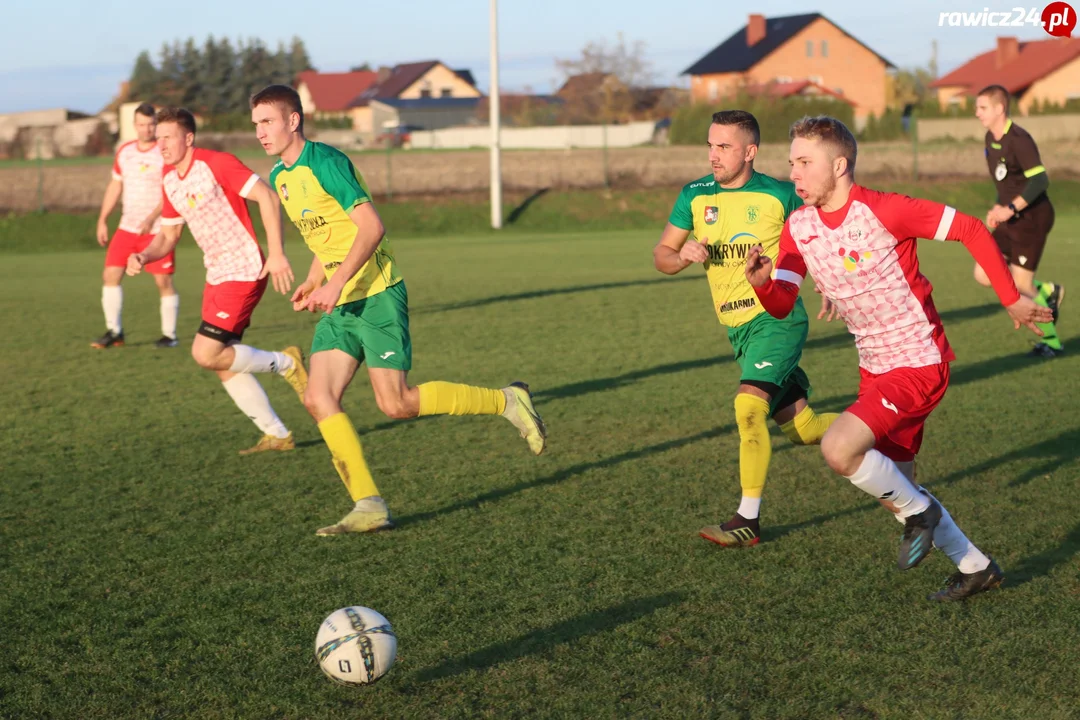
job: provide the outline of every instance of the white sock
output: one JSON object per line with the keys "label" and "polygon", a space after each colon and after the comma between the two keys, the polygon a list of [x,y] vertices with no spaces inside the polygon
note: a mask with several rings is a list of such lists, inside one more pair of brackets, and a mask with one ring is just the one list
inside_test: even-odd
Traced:
{"label": "white sock", "polygon": [[121,320],[122,312],[123,296],[122,287],[118,285],[116,286],[103,286],[102,293],[102,304],[107,328],[115,333],[122,333],[122,324]]}
{"label": "white sock", "polygon": [[903,519],[924,511],[930,506],[930,500],[926,495],[920,494],[918,490],[898,468],[894,462],[872,448],[866,454],[862,463],[856,472],[848,478],[855,486],[879,500],[887,500],[897,508],[897,516]]}
{"label": "white sock", "polygon": [[294,362],[292,358],[280,352],[265,351],[244,345],[238,344],[233,346],[235,354],[234,361],[229,370],[235,373],[276,373],[282,375],[293,367]]}
{"label": "white sock", "polygon": [[256,378],[249,374],[238,374],[222,384],[241,411],[250,418],[263,433],[279,438],[288,437],[289,431],[274,411],[266,394]]}
{"label": "white sock", "polygon": [[754,498],[743,495],[737,513],[745,519],[754,519],[758,518],[761,504],[761,497]]}
{"label": "white sock", "polygon": [[176,332],[179,307],[179,296],[177,294],[160,297],[160,312],[162,332],[164,336],[174,339],[176,339]]}
{"label": "white sock", "polygon": [[[984,570],[990,563],[990,559],[973,544],[958,526],[944,506],[938,501],[942,509],[942,518],[934,532],[933,539],[934,545],[948,556],[957,566],[959,571],[966,574],[970,574]],[[926,489],[919,487],[920,492],[933,497]],[[902,518],[896,517],[899,522],[904,522]]]}

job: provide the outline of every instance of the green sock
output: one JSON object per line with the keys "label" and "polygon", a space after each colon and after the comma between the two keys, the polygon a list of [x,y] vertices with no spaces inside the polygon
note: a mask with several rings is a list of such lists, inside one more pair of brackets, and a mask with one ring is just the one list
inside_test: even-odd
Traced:
{"label": "green sock", "polygon": [[[1054,350],[1059,350],[1063,349],[1061,342],[1057,335],[1055,325],[1051,322],[1049,323],[1037,323],[1036,325],[1043,333],[1042,342]],[[1036,304],[1044,307],[1048,307],[1048,303],[1043,291],[1045,287],[1049,283],[1036,283],[1039,288],[1039,292],[1035,299]]]}

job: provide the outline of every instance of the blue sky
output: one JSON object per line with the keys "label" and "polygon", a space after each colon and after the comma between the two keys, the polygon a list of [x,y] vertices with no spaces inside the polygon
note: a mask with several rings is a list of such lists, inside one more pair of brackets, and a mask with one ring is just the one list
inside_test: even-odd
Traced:
{"label": "blue sky", "polygon": [[[489,87],[488,38],[488,0],[413,0],[407,3],[333,0],[311,3],[312,13],[299,13],[297,0],[261,0],[257,3],[187,0],[169,5],[125,0],[15,2],[4,11],[5,27],[27,30],[7,33],[0,47],[0,112],[62,107],[95,113],[113,97],[141,49],[156,54],[163,42],[194,37],[201,42],[209,35],[261,39],[272,46],[295,35],[302,37],[318,70],[337,72],[364,61],[376,65],[438,58],[454,68],[471,68],[483,90]],[[553,60],[575,56],[588,41],[614,42],[620,30],[628,41],[643,41],[659,83],[688,85],[679,73],[746,23],[747,9],[729,10],[734,3],[661,3],[638,0],[547,0],[543,3],[501,0],[499,26],[501,87],[514,90],[553,91],[560,81]],[[1010,11],[1016,2],[944,2],[940,0],[910,0],[896,7],[862,0],[817,0],[814,4],[787,0],[758,0],[742,7],[770,16],[818,11],[898,66],[925,65],[931,56],[931,41],[937,39],[939,70],[947,72],[973,55],[992,47],[998,34],[1034,39],[1047,37],[1040,27],[938,27],[939,12]],[[669,7],[700,7],[696,14],[663,12]]]}

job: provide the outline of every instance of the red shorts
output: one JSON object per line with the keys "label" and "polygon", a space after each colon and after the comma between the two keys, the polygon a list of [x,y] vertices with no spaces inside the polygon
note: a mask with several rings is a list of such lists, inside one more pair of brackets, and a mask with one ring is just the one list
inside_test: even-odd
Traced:
{"label": "red shorts", "polygon": [[228,281],[215,285],[205,284],[202,306],[202,325],[200,333],[226,342],[233,339],[240,339],[244,331],[249,325],[252,314],[264,293],[269,280],[269,276],[257,281]]}
{"label": "red shorts", "polygon": [[907,462],[913,460],[921,446],[925,421],[943,398],[948,386],[950,371],[948,362],[919,368],[900,368],[878,375],[860,368],[861,380],[856,402],[846,410],[864,421],[873,432],[876,439],[875,449],[896,462]]}
{"label": "red shorts", "polygon": [[[130,255],[141,252],[151,243],[155,236],[154,234],[139,235],[118,229],[113,236],[107,247],[105,267],[126,267]],[[172,275],[175,271],[175,252],[170,252],[168,255],[144,266],[146,272],[156,275]]]}

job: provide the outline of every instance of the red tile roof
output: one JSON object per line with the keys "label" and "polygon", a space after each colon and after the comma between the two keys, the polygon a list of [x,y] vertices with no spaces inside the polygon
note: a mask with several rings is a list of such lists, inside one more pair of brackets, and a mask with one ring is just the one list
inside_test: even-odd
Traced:
{"label": "red tile roof", "polygon": [[[1010,93],[1018,93],[1080,55],[1080,38],[1056,38],[1036,41],[1018,42],[1013,38],[999,38],[999,47],[979,55],[952,72],[931,83],[930,87],[963,86],[970,93],[975,93],[990,84],[1001,84]],[[1018,52],[1003,52],[1004,63],[998,63],[999,52],[1015,41]]]}
{"label": "red tile roof", "polygon": [[377,72],[366,71],[339,73],[321,73],[314,71],[305,71],[297,75],[297,85],[302,82],[306,84],[311,94],[317,111],[345,111],[353,99],[373,85],[377,80]]}

